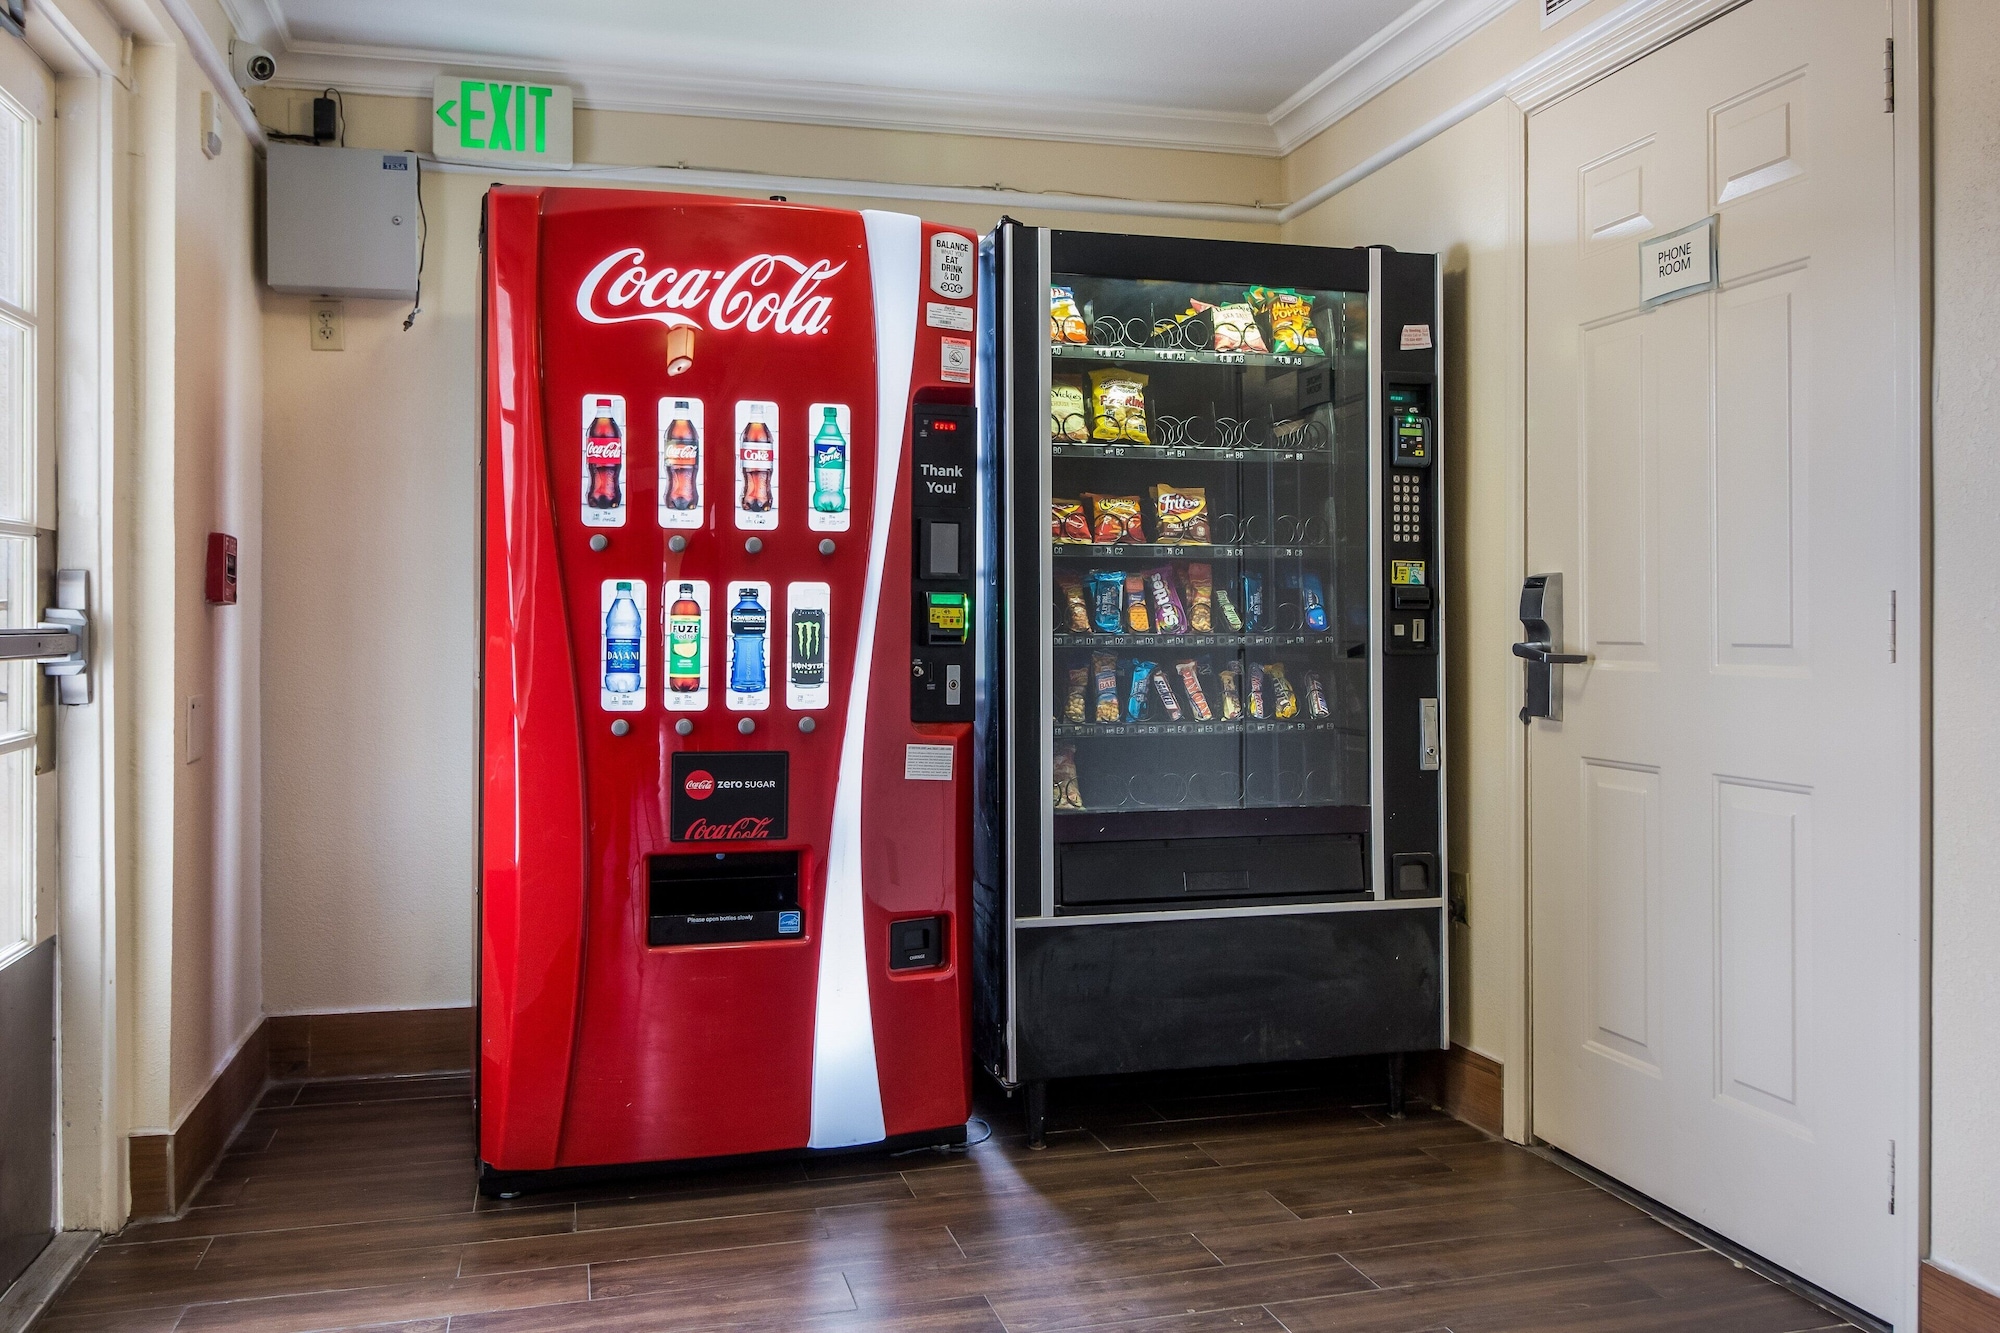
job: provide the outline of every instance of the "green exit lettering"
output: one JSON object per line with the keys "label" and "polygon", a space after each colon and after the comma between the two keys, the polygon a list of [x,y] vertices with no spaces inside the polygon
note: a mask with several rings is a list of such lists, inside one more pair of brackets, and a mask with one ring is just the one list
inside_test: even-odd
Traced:
{"label": "green exit lettering", "polygon": [[[547,104],[554,91],[552,87],[465,79],[458,81],[457,124],[460,148],[540,154],[547,152]],[[436,113],[449,124],[452,105],[447,101]]]}

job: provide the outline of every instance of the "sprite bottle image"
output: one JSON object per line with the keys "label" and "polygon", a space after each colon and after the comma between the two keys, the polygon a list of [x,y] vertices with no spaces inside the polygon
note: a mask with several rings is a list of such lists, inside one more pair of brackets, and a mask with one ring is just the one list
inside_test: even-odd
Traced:
{"label": "sprite bottle image", "polygon": [[672,604],[668,619],[668,689],[675,693],[696,693],[702,688],[703,666],[701,657],[702,613],[691,583],[681,583],[678,597]]}
{"label": "sprite bottle image", "polygon": [[841,513],[847,508],[847,492],[846,471],[847,443],[839,428],[836,406],[826,406],[823,413],[823,419],[812,441],[813,496],[812,507],[820,513]]}

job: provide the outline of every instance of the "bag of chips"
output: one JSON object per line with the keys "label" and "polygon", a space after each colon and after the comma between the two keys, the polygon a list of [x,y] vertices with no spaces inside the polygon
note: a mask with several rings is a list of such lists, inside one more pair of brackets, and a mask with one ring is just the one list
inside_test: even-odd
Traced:
{"label": "bag of chips", "polygon": [[1084,344],[1088,342],[1088,332],[1071,288],[1066,286],[1052,286],[1050,290],[1050,343]]}
{"label": "bag of chips", "polygon": [[1081,376],[1059,376],[1052,377],[1050,404],[1051,439],[1057,442],[1083,443],[1089,440],[1088,409],[1084,382]]}
{"label": "bag of chips", "polygon": [[1192,301],[1188,309],[1175,316],[1155,321],[1151,331],[1152,341],[1168,347],[1198,347],[1202,337],[1202,331],[1199,326],[1189,328],[1190,323],[1198,319],[1212,307],[1198,301]]}
{"label": "bag of chips", "polygon": [[1061,498],[1051,498],[1051,540],[1056,544],[1091,544],[1090,528],[1081,501]]}
{"label": "bag of chips", "polygon": [[1074,747],[1066,745],[1057,748],[1054,755],[1053,770],[1054,808],[1058,810],[1080,810],[1084,808],[1077,772]]}
{"label": "bag of chips", "polygon": [[1152,676],[1152,681],[1166,719],[1171,722],[1178,722],[1182,720],[1182,710],[1168,675],[1156,668]]}
{"label": "bag of chips", "polygon": [[1093,653],[1091,659],[1091,671],[1094,690],[1093,716],[1097,723],[1116,723],[1119,719],[1117,660],[1112,653]]}
{"label": "bag of chips", "polygon": [[1089,504],[1091,512],[1091,540],[1096,544],[1145,543],[1141,499],[1136,496],[1114,496],[1086,493],[1083,498]]}
{"label": "bag of chips", "polygon": [[1322,350],[1311,316],[1311,305],[1294,290],[1257,287],[1244,294],[1249,304],[1270,322],[1272,333],[1271,351],[1282,354],[1320,354]]}
{"label": "bag of chips", "polygon": [[1069,633],[1090,633],[1091,621],[1082,580],[1073,574],[1062,574],[1057,576],[1057,582],[1062,598],[1062,610],[1060,618]]}
{"label": "bag of chips", "polygon": [[1168,544],[1208,544],[1210,531],[1206,511],[1205,489],[1199,488],[1173,487],[1157,484],[1149,488],[1148,494],[1154,518],[1154,541]]}
{"label": "bag of chips", "polygon": [[1213,595],[1212,567],[1206,563],[1196,562],[1185,566],[1182,572],[1182,586],[1191,632],[1205,634],[1213,631],[1212,599]]}
{"label": "bag of chips", "polygon": [[1149,444],[1145,395],[1148,376],[1124,369],[1108,368],[1090,371],[1092,438],[1099,441],[1126,441]]}
{"label": "bag of chips", "polygon": [[1122,632],[1125,574],[1121,571],[1093,571],[1088,575],[1085,586],[1091,629],[1100,634],[1116,634]]}
{"label": "bag of chips", "polygon": [[1162,634],[1178,635],[1188,633],[1188,619],[1173,578],[1171,566],[1163,566],[1146,573],[1145,579],[1158,632]]}
{"label": "bag of chips", "polygon": [[1213,308],[1211,315],[1213,327],[1213,348],[1217,351],[1265,352],[1267,349],[1251,306],[1245,301]]}
{"label": "bag of chips", "polygon": [[1068,688],[1065,700],[1064,721],[1071,724],[1083,724],[1087,719],[1086,698],[1089,673],[1087,667],[1079,665],[1068,669]]}
{"label": "bag of chips", "polygon": [[1125,587],[1124,608],[1126,629],[1132,634],[1147,634],[1153,632],[1146,585],[1146,576],[1142,573],[1133,573],[1126,576]]}
{"label": "bag of chips", "polygon": [[1195,720],[1206,722],[1213,720],[1213,713],[1200,680],[1197,664],[1193,659],[1175,663],[1175,670],[1180,680],[1181,686],[1188,699],[1190,710]]}

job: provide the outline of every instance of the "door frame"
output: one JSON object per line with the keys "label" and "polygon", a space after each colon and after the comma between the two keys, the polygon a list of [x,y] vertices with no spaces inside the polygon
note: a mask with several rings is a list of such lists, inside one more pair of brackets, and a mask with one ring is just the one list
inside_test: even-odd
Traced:
{"label": "door frame", "polygon": [[[1931,681],[1930,297],[1930,0],[1884,0],[1894,52],[1894,262],[1896,298],[1891,326],[1893,415],[1900,428],[1895,440],[1912,511],[1904,515],[1909,540],[1898,585],[1897,657],[1910,665],[1901,703],[1912,743],[1902,757],[1908,803],[1903,813],[1915,833],[1908,875],[1898,889],[1897,912],[1903,928],[1906,974],[1915,993],[1906,997],[1905,1064],[1897,1140],[1914,1148],[1894,1192],[1906,1276],[1902,1305],[1893,1315],[1897,1329],[1916,1327],[1920,1265],[1929,1228],[1929,1005]],[[1508,86],[1507,95],[1528,118],[1752,0],[1630,0],[1592,34],[1548,64],[1538,62]],[[1534,1043],[1533,870],[1526,775],[1517,790],[1522,833],[1524,1064],[1527,1142],[1535,1143],[1532,1074]],[[1526,239],[1527,164],[1524,156],[1520,227]],[[1521,524],[1526,534],[1528,494],[1523,486]],[[1524,325],[1524,381],[1530,359]],[[1524,442],[1527,428],[1525,392],[1522,398]]]}

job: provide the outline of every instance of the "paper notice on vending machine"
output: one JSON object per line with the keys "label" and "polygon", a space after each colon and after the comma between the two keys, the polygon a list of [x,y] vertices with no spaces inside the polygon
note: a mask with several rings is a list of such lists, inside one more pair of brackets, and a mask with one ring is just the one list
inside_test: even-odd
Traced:
{"label": "paper notice on vending machine", "polygon": [[642,580],[607,579],[601,583],[600,628],[600,705],[606,711],[642,711],[646,704],[646,670],[645,629],[646,583]]}
{"label": "paper notice on vending machine", "polygon": [[808,411],[810,474],[809,479],[808,528],[815,531],[845,532],[850,526],[851,418],[849,406],[842,404],[813,403]]}
{"label": "paper notice on vending machine", "polygon": [[732,581],[722,584],[727,617],[728,656],[725,685],[725,704],[730,711],[764,711],[770,707],[771,644],[770,625],[771,586],[768,582]]}
{"label": "paper notice on vending machine", "polygon": [[776,403],[765,401],[738,401],[735,412],[734,484],[735,492],[735,526],[742,530],[773,530],[779,525],[778,411]]}
{"label": "paper notice on vending machine", "polygon": [[669,711],[694,712],[706,710],[709,700],[709,665],[712,659],[712,643],[709,584],[706,580],[668,579],[662,585],[662,598],[666,668],[665,708]]}
{"label": "paper notice on vending machine", "polygon": [[581,522],[591,527],[623,527],[625,520],[627,469],[625,400],[618,394],[585,394],[582,400],[581,488]]}
{"label": "paper notice on vending machine", "polygon": [[703,459],[705,432],[703,402],[695,398],[661,398],[658,403],[658,523],[664,529],[698,529],[704,525],[704,495]]}
{"label": "paper notice on vending machine", "polygon": [[823,582],[800,582],[787,585],[786,705],[793,710],[815,710],[827,708],[830,698],[829,663],[830,618],[830,585]]}

